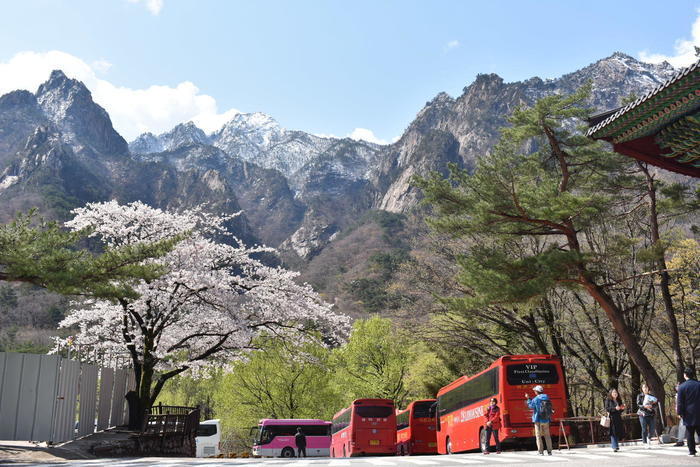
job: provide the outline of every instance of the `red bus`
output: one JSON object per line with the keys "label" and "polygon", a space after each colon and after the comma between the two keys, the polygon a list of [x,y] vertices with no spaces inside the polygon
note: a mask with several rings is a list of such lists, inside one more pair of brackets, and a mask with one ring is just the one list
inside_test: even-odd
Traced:
{"label": "red bus", "polygon": [[533,397],[532,386],[541,385],[551,400],[554,411],[553,419],[550,428],[552,437],[558,436],[559,432],[557,421],[566,416],[567,407],[566,386],[560,358],[554,355],[515,355],[501,357],[485,370],[473,376],[464,376],[437,391],[437,434],[438,452],[442,454],[479,449],[482,438],[482,431],[484,424],[484,414],[491,397],[496,397],[501,410],[502,426],[498,433],[502,443],[530,442],[534,440],[534,428],[531,416],[532,412],[527,407],[524,396],[526,392]]}
{"label": "red bus", "polygon": [[346,457],[368,455],[394,455],[396,451],[396,415],[393,401],[386,399],[357,399],[349,407],[336,413],[332,421],[331,457]]}
{"label": "red bus", "polygon": [[436,399],[412,401],[405,410],[397,412],[396,418],[397,428],[396,446],[397,454],[403,455],[424,454],[436,454],[437,450],[436,433],[435,429],[436,423],[435,411],[436,407]]}

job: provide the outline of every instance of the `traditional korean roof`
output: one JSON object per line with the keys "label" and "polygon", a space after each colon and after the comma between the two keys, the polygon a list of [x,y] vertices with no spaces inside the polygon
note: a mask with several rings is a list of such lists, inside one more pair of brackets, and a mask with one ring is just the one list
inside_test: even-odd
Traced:
{"label": "traditional korean roof", "polygon": [[[587,133],[590,138],[606,140],[614,144],[615,150],[677,172],[700,177],[700,60],[689,67],[679,71],[672,78],[626,106],[593,116],[589,121],[592,126]],[[640,153],[644,157],[637,157]]]}

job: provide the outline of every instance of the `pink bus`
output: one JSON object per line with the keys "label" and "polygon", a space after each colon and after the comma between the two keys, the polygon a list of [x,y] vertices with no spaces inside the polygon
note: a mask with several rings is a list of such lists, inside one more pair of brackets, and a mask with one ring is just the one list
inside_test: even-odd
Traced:
{"label": "pink bus", "polygon": [[253,445],[253,455],[264,457],[295,457],[297,453],[295,438],[297,428],[301,428],[306,437],[306,456],[311,457],[329,456],[331,440],[331,422],[315,419],[264,419],[259,422]]}

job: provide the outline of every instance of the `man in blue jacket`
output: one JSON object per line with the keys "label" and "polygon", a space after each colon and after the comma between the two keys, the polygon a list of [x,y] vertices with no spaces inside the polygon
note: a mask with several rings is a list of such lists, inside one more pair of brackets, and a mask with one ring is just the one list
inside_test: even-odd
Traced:
{"label": "man in blue jacket", "polygon": [[536,395],[532,400],[526,393],[525,395],[528,407],[533,411],[532,420],[534,424],[536,441],[539,455],[544,455],[543,450],[543,446],[541,437],[544,436],[545,438],[548,455],[552,456],[552,444],[550,430],[550,424],[552,413],[552,406],[548,395],[544,394],[544,390],[542,386],[538,385],[532,388]]}
{"label": "man in blue jacket", "polygon": [[694,370],[691,368],[685,368],[684,375],[686,381],[679,386],[677,403],[678,409],[678,413],[682,418],[683,423],[686,428],[686,438],[690,456],[696,456],[695,432],[700,431],[700,383],[695,378]]}

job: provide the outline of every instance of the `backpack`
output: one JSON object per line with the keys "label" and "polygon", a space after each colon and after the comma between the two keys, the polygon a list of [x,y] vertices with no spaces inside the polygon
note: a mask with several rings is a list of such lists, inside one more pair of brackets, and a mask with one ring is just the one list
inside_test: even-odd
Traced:
{"label": "backpack", "polygon": [[541,399],[537,407],[537,417],[541,420],[551,420],[554,410],[550,399]]}

